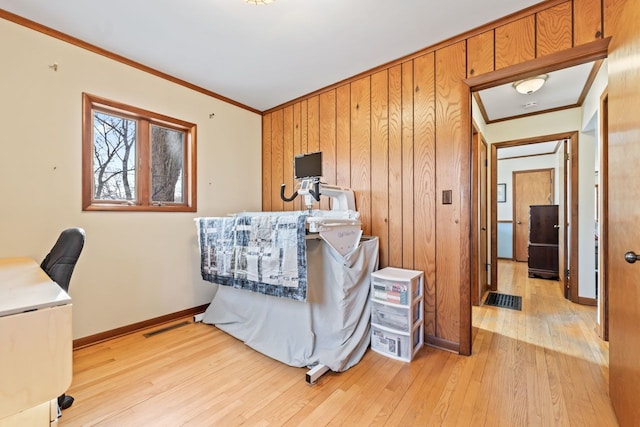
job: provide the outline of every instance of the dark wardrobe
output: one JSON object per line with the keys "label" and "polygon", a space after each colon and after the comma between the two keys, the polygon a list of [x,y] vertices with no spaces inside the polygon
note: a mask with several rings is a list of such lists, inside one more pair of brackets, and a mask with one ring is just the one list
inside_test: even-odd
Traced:
{"label": "dark wardrobe", "polygon": [[528,260],[528,273],[529,277],[539,277],[547,279],[559,279],[558,244],[558,235],[559,231],[558,218],[558,205],[530,205]]}

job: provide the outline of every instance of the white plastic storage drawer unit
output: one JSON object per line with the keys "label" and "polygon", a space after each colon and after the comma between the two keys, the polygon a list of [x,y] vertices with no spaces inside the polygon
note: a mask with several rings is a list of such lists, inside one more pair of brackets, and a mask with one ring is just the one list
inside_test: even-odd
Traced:
{"label": "white plastic storage drawer unit", "polygon": [[372,273],[371,283],[372,289],[372,301],[371,318],[372,328],[371,347],[374,351],[399,360],[410,361],[417,352],[423,346],[424,324],[424,298],[423,294],[424,284],[424,272],[388,267]]}
{"label": "white plastic storage drawer unit", "polygon": [[408,305],[423,295],[423,272],[419,271],[389,267],[373,272],[371,281],[374,300],[389,302],[401,305]]}
{"label": "white plastic storage drawer unit", "polygon": [[422,319],[423,307],[423,300],[419,299],[409,311],[406,307],[399,307],[393,304],[384,303],[372,300],[372,323],[384,327],[394,329],[400,331],[409,332],[413,326]]}
{"label": "white plastic storage drawer unit", "polygon": [[389,357],[403,361],[411,361],[413,357],[423,345],[423,337],[424,333],[423,322],[415,325],[414,329],[408,334],[402,334],[397,332],[393,332],[386,328],[377,327],[372,324],[371,331],[372,329],[371,346],[372,350]]}

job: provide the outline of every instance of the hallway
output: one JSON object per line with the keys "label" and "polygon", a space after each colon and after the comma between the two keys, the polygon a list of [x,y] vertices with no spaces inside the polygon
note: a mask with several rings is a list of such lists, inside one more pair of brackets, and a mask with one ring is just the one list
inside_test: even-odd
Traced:
{"label": "hallway", "polygon": [[489,401],[487,413],[501,414],[500,424],[509,419],[520,425],[617,425],[608,396],[608,343],[600,340],[595,331],[597,311],[596,307],[574,304],[562,297],[558,281],[528,278],[526,263],[500,259],[498,292],[522,296],[522,311],[484,306],[473,308],[474,356],[490,355],[483,372],[494,372],[493,379],[484,378],[480,395],[485,395]]}

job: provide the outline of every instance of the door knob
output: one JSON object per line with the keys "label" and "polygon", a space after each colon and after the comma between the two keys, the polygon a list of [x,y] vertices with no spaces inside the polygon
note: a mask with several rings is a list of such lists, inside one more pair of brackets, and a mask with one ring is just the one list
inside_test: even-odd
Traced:
{"label": "door knob", "polygon": [[559,229],[560,227],[560,225],[556,224],[553,226],[555,229]]}
{"label": "door knob", "polygon": [[481,227],[482,232],[483,231],[486,231],[487,228],[485,227]]}
{"label": "door knob", "polygon": [[633,251],[629,251],[625,253],[624,257],[627,262],[632,264],[639,260],[640,260],[640,255],[638,255],[634,252]]}
{"label": "door knob", "polygon": [[521,224],[521,221],[518,220],[516,223],[517,224]]}

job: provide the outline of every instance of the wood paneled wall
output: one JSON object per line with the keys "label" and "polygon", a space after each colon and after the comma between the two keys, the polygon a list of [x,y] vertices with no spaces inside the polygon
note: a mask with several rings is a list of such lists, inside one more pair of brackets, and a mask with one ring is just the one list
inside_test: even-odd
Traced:
{"label": "wood paneled wall", "polygon": [[[293,155],[321,150],[323,155],[324,182],[353,188],[364,232],[380,238],[380,265],[425,271],[425,335],[428,343],[468,354],[471,348],[470,309],[471,160],[470,93],[463,79],[493,71],[591,42],[604,36],[606,24],[602,11],[613,20],[616,8],[608,5],[622,0],[550,0],[382,67],[263,113],[263,210],[268,211],[302,209],[301,203],[282,203],[279,196],[281,183],[286,183],[289,195],[293,190]],[[442,204],[442,191],[452,191],[452,204]],[[322,208],[328,208],[327,202],[320,202]]]}

